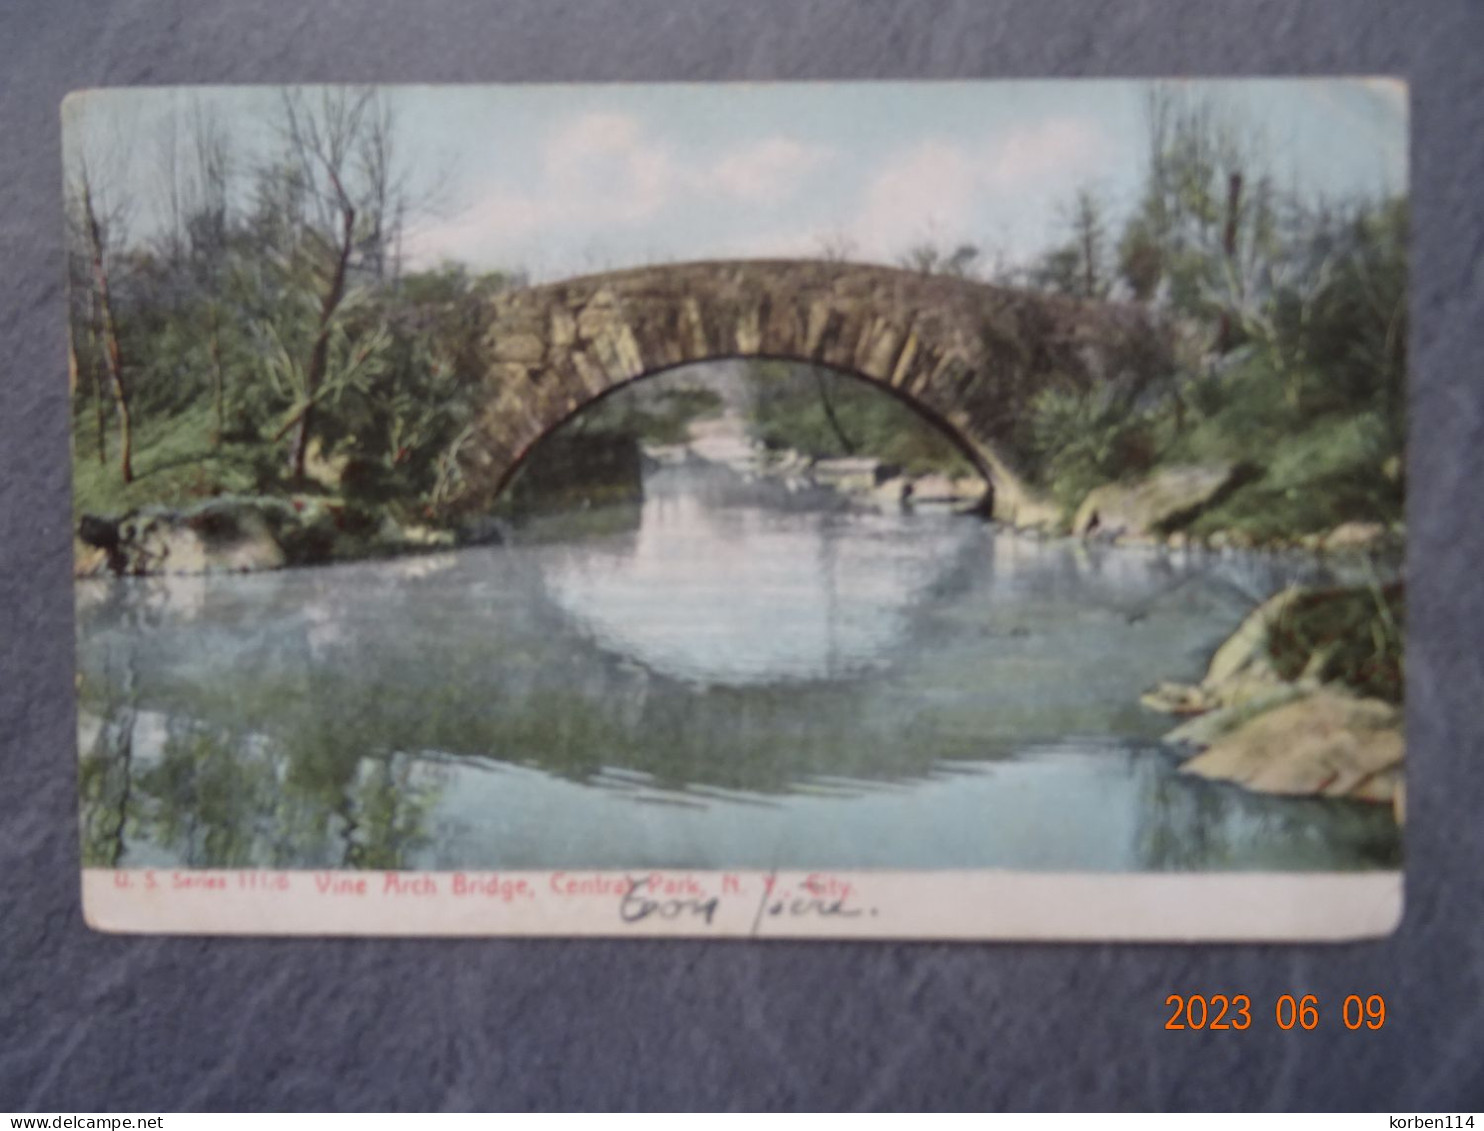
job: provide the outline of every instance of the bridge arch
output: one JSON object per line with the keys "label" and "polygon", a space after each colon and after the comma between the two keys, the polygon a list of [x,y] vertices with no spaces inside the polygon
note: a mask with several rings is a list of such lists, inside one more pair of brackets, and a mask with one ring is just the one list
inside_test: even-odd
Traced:
{"label": "bridge arch", "polygon": [[967,280],[871,265],[817,261],[745,260],[659,265],[504,292],[493,299],[485,338],[482,400],[464,460],[463,507],[487,507],[538,441],[587,405],[639,379],[692,363],[737,358],[777,359],[817,365],[864,379],[912,405],[957,443],[990,483],[996,518],[1036,522],[1044,505],[1016,471],[1012,440],[1019,420],[1033,395],[1051,384],[1081,389],[1111,379],[1141,380],[1169,363],[1164,342],[1139,311],[1112,303],[1086,303]]}

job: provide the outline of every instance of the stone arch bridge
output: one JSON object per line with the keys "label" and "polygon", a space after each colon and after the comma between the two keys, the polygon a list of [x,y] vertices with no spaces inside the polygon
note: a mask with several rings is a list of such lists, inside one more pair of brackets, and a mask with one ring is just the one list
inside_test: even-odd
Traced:
{"label": "stone arch bridge", "polygon": [[1169,367],[1168,346],[1137,309],[1115,304],[1082,302],[963,279],[878,266],[824,261],[742,260],[652,266],[504,292],[494,298],[484,342],[486,395],[461,460],[465,478],[460,504],[471,508],[488,506],[541,437],[593,401],[632,381],[688,363],[727,358],[774,358],[822,365],[872,382],[908,402],[945,431],[985,475],[994,493],[994,515],[1013,521],[1038,521],[1041,505],[1016,472],[1014,436],[1030,399],[1048,385],[1083,389],[1102,381],[1141,382]]}

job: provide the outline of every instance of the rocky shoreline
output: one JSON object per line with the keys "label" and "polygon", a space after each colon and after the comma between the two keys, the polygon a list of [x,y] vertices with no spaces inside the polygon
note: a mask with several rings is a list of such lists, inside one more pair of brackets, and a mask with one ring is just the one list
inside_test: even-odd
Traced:
{"label": "rocky shoreline", "polygon": [[[1345,669],[1344,650],[1354,643],[1342,635],[1315,643],[1292,631],[1296,621],[1329,603],[1366,598],[1360,590],[1320,590],[1289,587],[1261,604],[1215,652],[1201,681],[1193,685],[1163,683],[1141,697],[1146,708],[1182,719],[1163,739],[1185,756],[1180,771],[1270,794],[1338,798],[1390,804],[1399,825],[1404,822],[1405,798],[1403,713],[1399,702],[1373,694],[1338,675]],[[1376,597],[1380,613],[1401,600],[1400,583]],[[1399,700],[1401,675],[1399,649],[1394,672],[1382,681]],[[1351,636],[1367,626],[1352,625]]]}
{"label": "rocky shoreline", "polygon": [[285,498],[270,497],[220,496],[187,508],[143,507],[115,518],[83,515],[74,536],[74,577],[190,575],[254,572],[454,548],[458,546],[497,543],[502,540],[502,525],[494,521],[453,529],[402,523],[385,514],[379,516],[333,499],[314,496]]}

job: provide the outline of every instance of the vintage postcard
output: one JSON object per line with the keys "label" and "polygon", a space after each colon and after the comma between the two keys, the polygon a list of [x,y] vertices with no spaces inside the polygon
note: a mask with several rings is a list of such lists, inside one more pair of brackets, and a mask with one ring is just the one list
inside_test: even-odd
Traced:
{"label": "vintage postcard", "polygon": [[1086,939],[1345,939],[1390,932],[1402,911],[1408,96],[1399,81],[1356,79],[113,89],[75,93],[63,106],[75,537],[81,885],[87,921],[99,930],[210,933],[654,935]]}

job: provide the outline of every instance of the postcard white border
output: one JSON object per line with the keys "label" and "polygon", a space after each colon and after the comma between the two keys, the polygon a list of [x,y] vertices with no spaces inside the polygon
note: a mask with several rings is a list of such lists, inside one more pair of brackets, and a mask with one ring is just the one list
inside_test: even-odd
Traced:
{"label": "postcard white border", "polygon": [[1115,941],[1341,941],[1385,936],[1397,928],[1403,908],[1402,872],[1109,874],[984,871],[556,871],[378,872],[164,869],[83,869],[83,913],[90,927],[107,932],[180,934],[394,936],[626,936]]}

